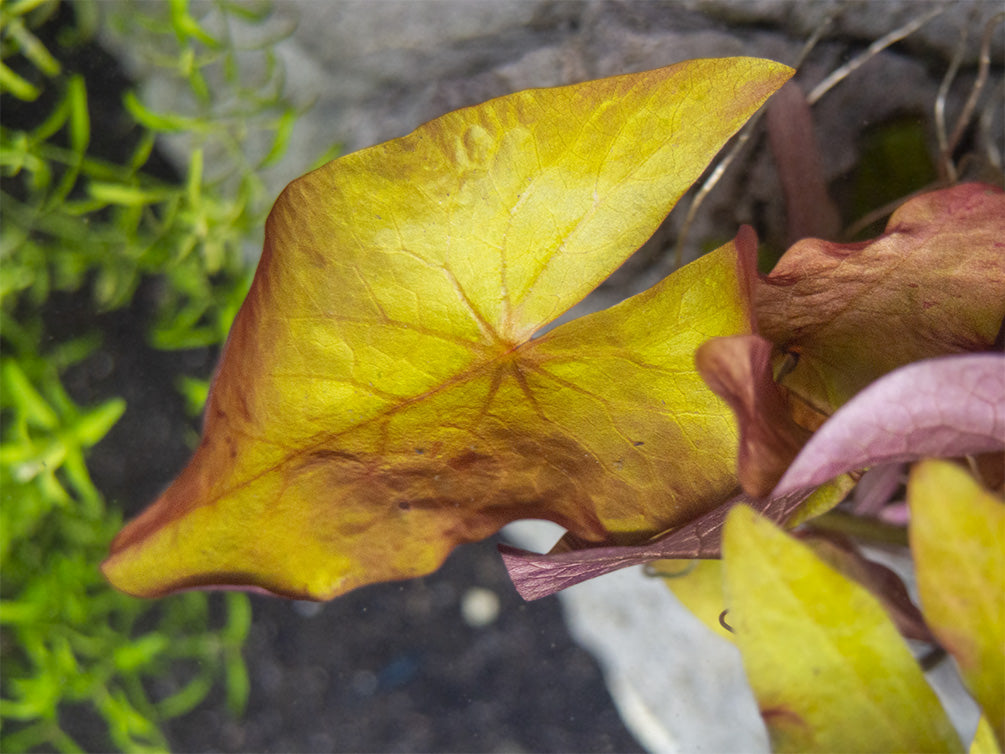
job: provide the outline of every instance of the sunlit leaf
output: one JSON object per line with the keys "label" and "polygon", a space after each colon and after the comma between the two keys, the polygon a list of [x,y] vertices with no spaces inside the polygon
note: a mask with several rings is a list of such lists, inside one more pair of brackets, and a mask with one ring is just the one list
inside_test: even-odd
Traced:
{"label": "sunlit leaf", "polygon": [[971,475],[953,463],[933,459],[921,462],[912,469],[908,486],[908,500],[911,512],[910,541],[916,564],[918,584],[924,614],[934,634],[955,659],[968,688],[980,704],[997,737],[1000,747],[1005,740],[1005,565],[1005,504],[993,494],[983,489]]}
{"label": "sunlit leaf", "polygon": [[583,298],[644,242],[729,136],[792,74],[790,68],[767,61],[741,58],[699,61],[572,86],[522,92],[443,116],[396,140],[342,158],[290,184],[269,217],[263,256],[251,291],[232,329],[209,400],[202,443],[190,464],[157,502],[118,536],[103,570],[117,587],[147,596],[192,586],[251,585],[289,596],[327,598],[366,583],[428,573],[460,542],[483,538],[517,517],[551,518],[585,541],[606,544],[639,542],[715,507],[733,493],[736,433],[731,414],[693,370],[693,351],[710,336],[749,332],[749,310],[730,244],[617,307],[567,323],[532,341],[533,335]]}
{"label": "sunlit leaf", "polygon": [[798,365],[781,383],[828,414],[877,378],[901,365],[937,356],[985,350],[992,345],[1005,317],[1005,258],[1000,245],[1005,233],[1005,192],[986,184],[963,184],[921,195],[903,204],[890,218],[885,234],[865,244],[842,245],[814,239],[802,240],[787,251],[770,275],[758,283],[756,301],[759,332],[782,349],[798,355]]}
{"label": "sunlit leaf", "polygon": [[879,379],[838,410],[812,437],[786,472],[776,488],[775,494],[787,494],[802,488],[812,487],[841,473],[898,461],[910,461],[929,456],[949,457],[1005,450],[1005,354],[978,353],[927,360],[906,366]]}
{"label": "sunlit leaf", "polygon": [[962,748],[953,727],[910,652],[880,605],[867,590],[825,565],[813,552],[743,505],[735,507],[727,520],[723,540],[728,617],[750,682],[769,731],[774,751],[825,752],[881,751],[886,752],[957,751]]}

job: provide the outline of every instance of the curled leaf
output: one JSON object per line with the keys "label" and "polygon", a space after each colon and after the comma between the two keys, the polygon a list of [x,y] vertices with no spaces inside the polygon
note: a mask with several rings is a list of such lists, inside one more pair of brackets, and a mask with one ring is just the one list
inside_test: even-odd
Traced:
{"label": "curled leaf", "polygon": [[953,463],[931,459],[917,464],[912,470],[908,486],[908,498],[911,514],[909,533],[923,611],[932,630],[941,643],[955,658],[965,682],[991,724],[1000,748],[1005,742],[1005,565],[1005,503],[979,485],[971,475]]}
{"label": "curled leaf", "polygon": [[1005,317],[1005,194],[998,188],[974,182],[924,194],[907,201],[890,217],[885,234],[867,243],[842,245],[810,238],[791,246],[769,276],[758,281],[756,300],[758,332],[783,350],[798,355],[799,363],[782,383],[827,415],[881,375],[908,363],[944,355],[986,350],[992,345]]}
{"label": "curled leaf", "polygon": [[928,456],[949,457],[990,452],[1005,448],[1005,354],[980,353],[933,359],[905,366],[876,381],[841,408],[814,434],[779,482],[774,494],[788,494],[800,489],[813,487],[841,473],[892,462],[916,460]]}
{"label": "curled leaf", "polygon": [[878,602],[863,588],[823,563],[810,548],[787,535],[745,506],[735,507],[725,525],[723,551],[729,618],[749,679],[776,752],[883,751],[887,752],[958,751],[962,747],[949,719],[904,642]]}
{"label": "curled leaf", "polygon": [[188,467],[154,505],[120,532],[102,569],[116,587],[150,597],[190,586],[254,586],[287,596],[325,599],[370,582],[411,577],[435,570],[455,544],[485,537],[518,517],[550,518],[590,543],[636,542],[697,517],[732,494],[736,432],[729,412],[693,371],[692,353],[709,336],[748,332],[750,315],[731,244],[616,307],[560,326],[538,339],[531,336],[583,298],[647,239],[725,141],[793,72],[771,61],[736,58],[699,61],[566,87],[525,91],[448,114],[399,139],[343,157],[292,183],[280,197],[267,222],[265,249],[249,295],[235,320],[208,402],[202,442]]}

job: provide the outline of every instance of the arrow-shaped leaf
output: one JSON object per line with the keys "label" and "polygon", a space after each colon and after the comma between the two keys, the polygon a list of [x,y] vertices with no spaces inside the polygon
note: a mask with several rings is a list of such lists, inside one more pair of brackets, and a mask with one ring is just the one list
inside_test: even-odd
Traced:
{"label": "arrow-shaped leaf", "polygon": [[730,135],[792,74],[789,68],[766,60],[704,60],[573,86],[522,92],[442,116],[400,139],[344,157],[292,183],[281,196],[268,220],[264,252],[250,293],[235,322],[208,402],[203,441],[189,465],[155,504],[120,533],[103,568],[114,585],[132,594],[155,595],[192,586],[254,586],[296,597],[329,598],[362,584],[423,574],[435,569],[455,544],[485,537],[516,517],[551,518],[594,543],[636,542],[704,513],[732,493],[736,434],[732,416],[693,370],[692,353],[708,336],[749,332],[748,309],[731,244],[613,309],[568,323],[535,340],[532,336],[584,297],[645,241]]}

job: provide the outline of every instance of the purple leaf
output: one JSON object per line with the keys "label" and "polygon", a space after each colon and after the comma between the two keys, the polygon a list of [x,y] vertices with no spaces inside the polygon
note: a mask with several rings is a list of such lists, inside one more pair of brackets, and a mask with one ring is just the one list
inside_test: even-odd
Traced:
{"label": "purple leaf", "polygon": [[1005,354],[979,353],[925,360],[902,367],[877,380],[846,403],[815,433],[796,458],[775,489],[776,496],[814,487],[842,473],[887,463],[911,461],[924,457],[950,457],[991,452],[1005,448]]}
{"label": "purple leaf", "polygon": [[873,467],[863,474],[853,493],[853,511],[859,516],[876,516],[881,514],[906,479],[905,466],[901,463],[892,463]]}
{"label": "purple leaf", "polygon": [[793,494],[757,500],[741,493],[691,522],[646,545],[598,547],[544,554],[531,553],[508,545],[499,545],[500,554],[517,591],[525,600],[532,601],[555,593],[576,584],[619,569],[662,559],[717,558],[721,555],[721,535],[726,516],[732,507],[740,503],[748,505],[772,521],[784,522],[810,494],[811,490],[801,490]]}

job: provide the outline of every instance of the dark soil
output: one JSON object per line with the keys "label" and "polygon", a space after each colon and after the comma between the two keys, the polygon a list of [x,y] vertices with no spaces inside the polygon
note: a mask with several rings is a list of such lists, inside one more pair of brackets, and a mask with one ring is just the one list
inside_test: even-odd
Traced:
{"label": "dark soil", "polygon": [[[170,726],[169,735],[175,751],[374,752],[640,752],[616,714],[593,659],[569,639],[556,600],[524,604],[510,586],[493,547],[489,543],[463,548],[436,575],[407,583],[367,588],[324,605],[311,617],[302,605],[255,598],[253,629],[245,652],[253,687],[245,719],[236,722],[218,708],[206,708]],[[499,619],[483,629],[468,626],[458,609],[462,596],[472,586],[492,589],[501,600]]]}

